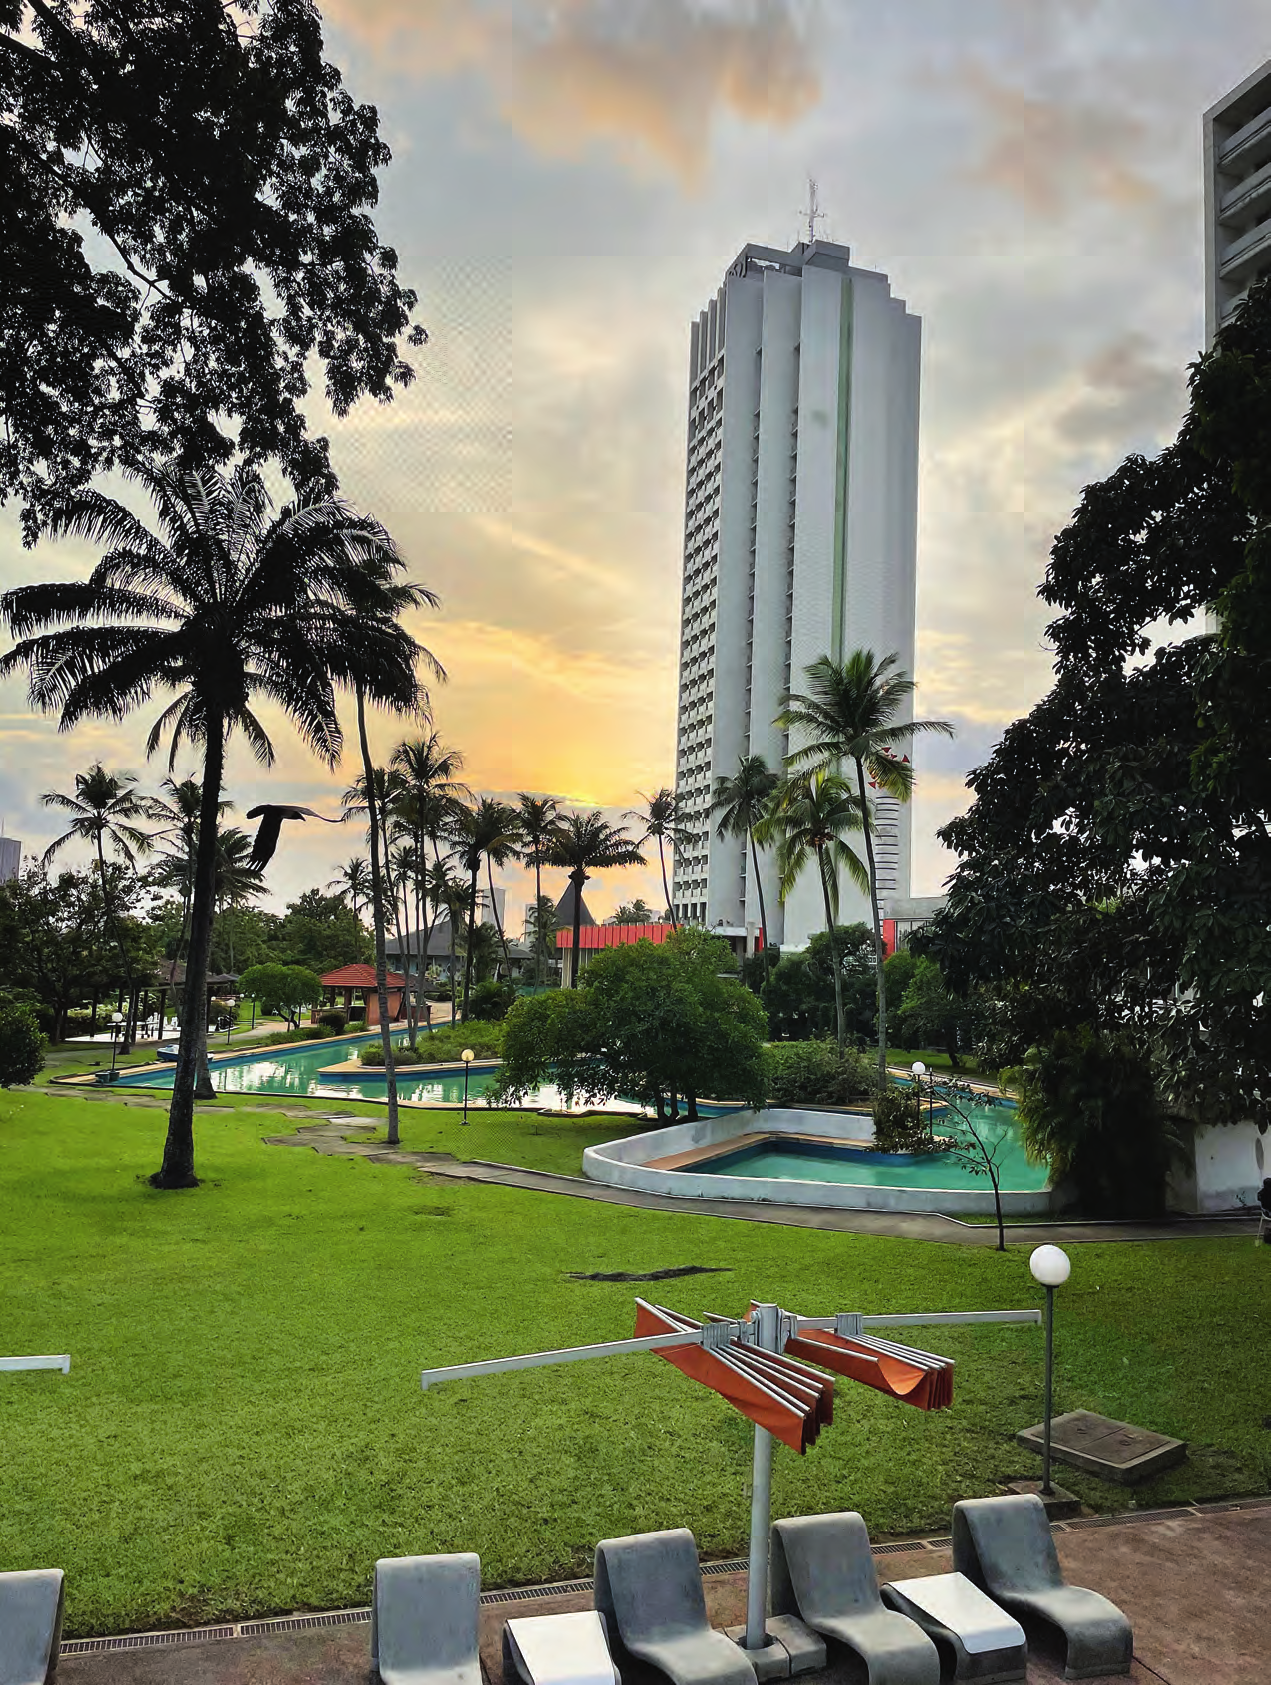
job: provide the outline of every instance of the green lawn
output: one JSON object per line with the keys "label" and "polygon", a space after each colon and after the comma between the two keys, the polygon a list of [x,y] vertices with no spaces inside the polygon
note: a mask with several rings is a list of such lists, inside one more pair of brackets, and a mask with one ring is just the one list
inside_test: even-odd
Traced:
{"label": "green lawn", "polygon": [[[0,1096],[0,1352],[71,1352],[72,1374],[0,1374],[0,1566],[60,1565],[67,1570],[69,1635],[366,1602],[376,1556],[464,1548],[479,1550],[487,1586],[584,1572],[598,1537],[687,1523],[708,1555],[745,1551],[750,1425],[654,1356],[582,1364],[419,1391],[421,1366],[629,1334],[637,1286],[571,1281],[570,1273],[707,1265],[729,1272],[649,1285],[647,1293],[690,1313],[743,1311],[752,1294],[805,1311],[1013,1307],[1037,1302],[1022,1248],[1006,1254],[667,1214],[417,1177],[411,1171],[261,1145],[280,1125],[269,1115],[226,1106],[197,1119],[201,1190],[157,1195],[143,1179],[158,1161],[164,1114],[117,1101],[28,1093]],[[1080,1247],[1059,1307],[1057,1407],[1090,1406],[1191,1440],[1191,1462],[1138,1491],[1140,1504],[1267,1489],[1271,1467],[1262,1372],[1271,1329],[1271,1250],[1240,1241]],[[843,1382],[836,1422],[805,1460],[777,1449],[775,1513],[858,1506],[876,1534],[946,1527],[950,1502],[1037,1468],[1011,1435],[1040,1414],[1041,1331],[989,1328],[933,1334],[930,1343],[959,1359],[954,1408],[930,1417]],[[530,1159],[554,1138],[497,1115],[472,1127],[508,1143],[475,1156]],[[1070,1483],[1099,1508],[1121,1507],[1127,1495],[1074,1475]],[[406,1114],[407,1146],[417,1127],[459,1133],[433,1114]]]}

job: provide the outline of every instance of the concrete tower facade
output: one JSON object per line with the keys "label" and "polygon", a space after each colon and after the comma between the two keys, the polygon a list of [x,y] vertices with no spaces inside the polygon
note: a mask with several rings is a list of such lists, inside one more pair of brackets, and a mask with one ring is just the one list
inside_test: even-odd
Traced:
{"label": "concrete tower facade", "polygon": [[1271,270],[1271,64],[1270,60],[1204,114],[1206,318],[1207,343],[1211,344],[1219,327],[1239,307],[1253,281]]}
{"label": "concrete tower facade", "polygon": [[[788,689],[799,690],[805,667],[823,653],[839,658],[857,647],[897,656],[912,675],[914,656],[920,325],[882,275],[852,267],[847,247],[817,240],[786,251],[748,244],[691,330],[686,504],[676,788],[696,844],[677,855],[673,896],[680,917],[739,934],[760,922],[758,887],[743,840],[717,838],[709,811],[714,780],[735,773],[740,756],[759,753],[778,772],[789,744],[772,722]],[[818,875],[810,868],[781,907],[771,853],[759,856],[770,941],[799,948],[825,923]],[[883,798],[876,813],[880,890],[885,897],[909,895],[909,809]],[[868,919],[868,900],[848,881],[840,885],[841,920]]]}

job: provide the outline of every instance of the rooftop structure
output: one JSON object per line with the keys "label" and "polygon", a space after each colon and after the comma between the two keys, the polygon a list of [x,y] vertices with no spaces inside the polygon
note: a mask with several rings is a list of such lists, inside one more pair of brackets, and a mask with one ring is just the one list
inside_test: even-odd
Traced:
{"label": "rooftop structure", "polygon": [[[741,929],[760,920],[758,888],[743,840],[716,837],[709,810],[714,781],[736,771],[739,757],[759,753],[778,770],[789,745],[773,723],[784,695],[818,656],[842,657],[857,647],[897,656],[912,674],[914,650],[920,325],[882,275],[852,266],[847,247],[816,239],[787,251],[748,244],[730,267],[718,292],[691,328],[686,498],[676,787],[695,845],[677,853],[673,901],[681,920]],[[781,907],[771,851],[760,860],[770,942],[798,948],[825,923],[820,888],[810,869]],[[909,809],[880,797],[876,817],[880,888],[885,895],[909,894]],[[840,885],[843,921],[868,917],[866,898],[849,881]]]}
{"label": "rooftop structure", "polygon": [[1204,113],[1206,344],[1212,344],[1217,331],[1241,304],[1253,282],[1271,269],[1271,64],[1270,60]]}
{"label": "rooftop structure", "polygon": [[19,839],[0,837],[0,884],[16,878],[20,871],[22,844]]}

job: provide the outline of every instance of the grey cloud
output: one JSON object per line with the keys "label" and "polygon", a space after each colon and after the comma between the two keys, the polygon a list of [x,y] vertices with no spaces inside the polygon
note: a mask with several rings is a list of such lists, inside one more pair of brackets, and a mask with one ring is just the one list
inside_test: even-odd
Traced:
{"label": "grey cloud", "polygon": [[1182,370],[1153,359],[1149,340],[1134,331],[1112,342],[1086,364],[1082,371],[1087,389],[1055,416],[1055,429],[1061,439],[1084,447],[1126,449],[1136,444],[1150,449],[1177,429],[1186,401],[1186,383]]}

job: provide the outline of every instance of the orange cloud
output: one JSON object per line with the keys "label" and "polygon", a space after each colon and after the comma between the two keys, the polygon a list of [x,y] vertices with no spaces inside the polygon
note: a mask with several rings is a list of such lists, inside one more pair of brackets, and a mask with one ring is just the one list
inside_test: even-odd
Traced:
{"label": "orange cloud", "polygon": [[598,0],[496,0],[482,7],[473,0],[327,0],[325,11],[340,27],[429,76],[474,71],[488,79],[500,115],[543,152],[556,156],[577,156],[596,140],[612,145],[627,164],[638,165],[652,158],[692,183],[702,171],[715,114],[726,111],[750,121],[789,124],[816,101],[820,90],[808,37],[794,0],[733,0],[709,7],[700,0],[628,0],[620,7]]}

